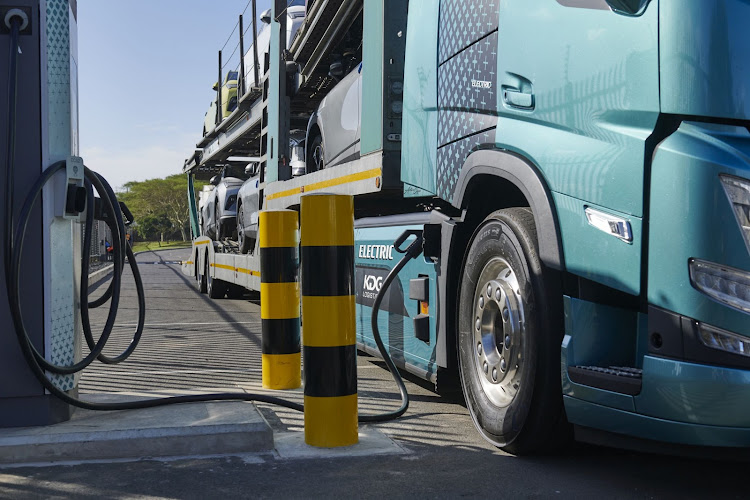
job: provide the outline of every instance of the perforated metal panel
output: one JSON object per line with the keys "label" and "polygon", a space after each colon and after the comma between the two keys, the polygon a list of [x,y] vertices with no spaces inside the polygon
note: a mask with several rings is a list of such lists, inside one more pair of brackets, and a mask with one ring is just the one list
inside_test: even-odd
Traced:
{"label": "perforated metal panel", "polygon": [[[47,296],[49,301],[46,310],[47,317],[46,358],[56,365],[72,365],[77,359],[79,336],[75,334],[79,326],[77,300],[79,289],[80,261],[74,256],[80,256],[81,232],[78,224],[59,218],[53,218],[49,223],[49,253],[46,274],[49,278]],[[50,163],[67,157],[72,154],[76,145],[73,139],[78,135],[73,125],[78,121],[73,119],[77,112],[72,105],[71,95],[76,83],[71,48],[71,14],[68,0],[46,0],[45,5],[46,90],[47,127],[48,159]],[[49,375],[56,387],[66,391],[73,389],[76,385],[76,376]]]}

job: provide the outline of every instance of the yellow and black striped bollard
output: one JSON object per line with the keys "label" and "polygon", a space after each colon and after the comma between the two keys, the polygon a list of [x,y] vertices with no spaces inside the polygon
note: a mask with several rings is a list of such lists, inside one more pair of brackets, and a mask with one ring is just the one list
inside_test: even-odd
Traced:
{"label": "yellow and black striped bollard", "polygon": [[259,221],[260,245],[262,343],[262,386],[271,389],[293,389],[301,387],[300,316],[299,260],[299,251],[298,212],[290,210],[260,211]]}
{"label": "yellow and black striped bollard", "polygon": [[319,447],[334,447],[354,445],[358,442],[356,363],[356,329],[355,320],[353,198],[345,195],[312,194],[301,197],[302,308],[304,370],[305,374],[304,409],[305,443]]}

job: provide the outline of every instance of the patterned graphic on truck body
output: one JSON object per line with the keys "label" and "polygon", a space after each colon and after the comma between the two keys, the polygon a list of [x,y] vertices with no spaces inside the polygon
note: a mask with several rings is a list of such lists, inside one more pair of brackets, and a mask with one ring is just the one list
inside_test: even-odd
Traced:
{"label": "patterned graphic on truck body", "polygon": [[500,0],[443,0],[440,7],[438,89],[438,126],[437,193],[442,199],[450,200],[463,163],[470,152],[484,144],[494,142],[494,128],[497,123],[497,61],[499,12]]}

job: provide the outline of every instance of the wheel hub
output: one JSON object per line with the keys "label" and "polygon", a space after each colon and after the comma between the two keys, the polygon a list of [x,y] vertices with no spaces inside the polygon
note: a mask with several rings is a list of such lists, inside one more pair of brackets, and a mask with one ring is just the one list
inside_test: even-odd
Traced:
{"label": "wheel hub", "polygon": [[480,275],[474,295],[474,305],[475,309],[473,335],[475,350],[475,364],[484,392],[493,403],[499,406],[505,406],[511,402],[520,387],[521,380],[523,313],[523,303],[517,278],[510,266],[503,258],[495,257],[486,264]]}

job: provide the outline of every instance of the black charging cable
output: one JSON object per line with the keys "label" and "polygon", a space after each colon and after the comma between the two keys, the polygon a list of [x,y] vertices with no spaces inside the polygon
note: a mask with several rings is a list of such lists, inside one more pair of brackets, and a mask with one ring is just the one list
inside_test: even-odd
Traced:
{"label": "black charging cable", "polygon": [[[359,422],[378,422],[398,418],[407,411],[409,404],[409,397],[404,383],[397,368],[385,347],[381,337],[378,325],[378,315],[382,301],[392,282],[409,261],[418,257],[423,252],[423,234],[421,230],[407,230],[394,242],[394,248],[404,255],[394,268],[389,272],[374,301],[371,319],[371,326],[378,349],[390,372],[399,388],[402,402],[400,408],[394,411],[376,415],[359,415]],[[405,249],[400,248],[411,235],[415,237],[409,246]]]}

